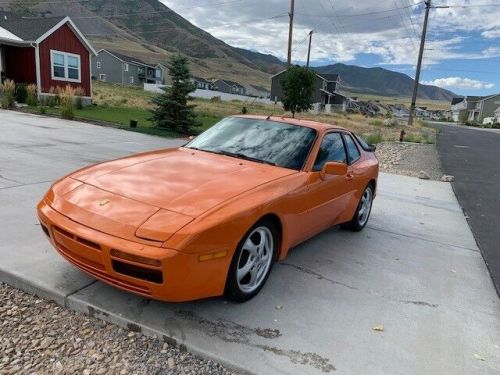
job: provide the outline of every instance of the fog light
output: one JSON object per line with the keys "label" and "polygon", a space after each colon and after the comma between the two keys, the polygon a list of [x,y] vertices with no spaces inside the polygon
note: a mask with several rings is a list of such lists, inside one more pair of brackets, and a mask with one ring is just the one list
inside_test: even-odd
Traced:
{"label": "fog light", "polygon": [[200,255],[198,259],[199,259],[200,262],[207,261],[215,259],[217,259],[225,257],[227,255],[227,251],[219,251],[217,252],[216,252],[208,254]]}
{"label": "fog light", "polygon": [[111,252],[111,256],[130,261],[152,266],[159,267],[161,266],[161,261],[154,259],[134,255],[130,254],[114,249],[112,249]]}

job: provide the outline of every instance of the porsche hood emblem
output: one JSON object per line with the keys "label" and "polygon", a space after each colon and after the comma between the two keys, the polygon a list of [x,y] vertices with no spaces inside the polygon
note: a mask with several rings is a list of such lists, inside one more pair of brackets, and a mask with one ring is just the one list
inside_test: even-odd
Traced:
{"label": "porsche hood emblem", "polygon": [[109,199],[104,199],[100,201],[99,204],[100,206],[104,206],[108,204],[109,203]]}

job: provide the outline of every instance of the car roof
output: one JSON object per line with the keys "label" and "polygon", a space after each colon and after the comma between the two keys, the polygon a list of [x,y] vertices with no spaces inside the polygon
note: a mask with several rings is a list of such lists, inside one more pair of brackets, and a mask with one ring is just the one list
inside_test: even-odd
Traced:
{"label": "car roof", "polygon": [[339,126],[310,120],[293,118],[287,117],[276,116],[272,116],[248,115],[238,115],[233,117],[253,119],[263,120],[267,120],[306,127],[312,128],[318,131],[323,132],[323,131],[333,129],[349,131],[349,130]]}

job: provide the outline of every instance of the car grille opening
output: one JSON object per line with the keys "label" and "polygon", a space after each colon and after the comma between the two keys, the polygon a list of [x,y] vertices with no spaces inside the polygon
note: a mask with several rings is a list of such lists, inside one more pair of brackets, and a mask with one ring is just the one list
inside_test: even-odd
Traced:
{"label": "car grille opening", "polygon": [[101,250],[101,246],[98,244],[94,242],[78,236],[74,235],[71,233],[59,227],[54,227],[55,230],[66,237],[75,240],[80,243],[88,247],[90,247],[97,250]]}
{"label": "car grille opening", "polygon": [[163,275],[161,271],[142,267],[122,262],[116,260],[112,260],[112,264],[114,271],[121,274],[135,278],[161,284],[163,283]]}
{"label": "car grille opening", "polygon": [[50,238],[50,234],[48,229],[44,224],[40,224],[43,231],[46,235],[46,236]]}

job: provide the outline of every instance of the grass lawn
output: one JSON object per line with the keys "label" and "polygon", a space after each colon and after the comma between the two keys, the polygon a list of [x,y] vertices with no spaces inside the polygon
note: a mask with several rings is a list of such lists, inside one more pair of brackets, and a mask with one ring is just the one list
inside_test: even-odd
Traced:
{"label": "grass lawn", "polygon": [[[109,123],[121,128],[148,134],[154,134],[162,136],[171,137],[179,136],[178,133],[168,130],[157,129],[149,119],[152,113],[147,109],[122,106],[96,105],[74,110],[75,114],[75,120],[86,120]],[[223,117],[202,113],[198,113],[198,119],[201,123],[201,126],[196,128],[194,133],[197,134],[207,129],[219,121]],[[57,107],[44,107],[47,113],[53,115],[60,115],[61,109]],[[40,113],[40,108],[28,107],[26,110],[33,113]],[[138,121],[137,128],[129,128],[130,120]]]}
{"label": "grass lawn", "polygon": [[[93,83],[93,101],[95,105],[75,110],[75,120],[79,119],[100,122],[105,122],[121,128],[139,132],[169,137],[179,136],[180,134],[170,131],[157,129],[148,119],[152,108],[151,99],[155,94],[144,91],[141,87],[128,86],[99,82]],[[371,142],[376,143],[383,141],[397,141],[402,128],[406,133],[406,140],[413,142],[426,143],[435,143],[436,137],[436,131],[419,122],[415,126],[409,127],[403,125],[385,126],[382,117],[374,118],[352,113],[335,113],[325,114],[301,113],[296,115],[297,118],[317,121],[340,126],[353,131]],[[241,113],[244,106],[248,114],[284,116],[292,114],[285,113],[280,105],[265,104],[253,102],[250,97],[247,101],[215,101],[203,99],[194,99],[195,111],[202,126],[195,129],[193,133],[197,134],[207,129],[224,117]],[[62,109],[44,107],[49,114],[60,115]],[[138,121],[138,127],[133,129],[128,126],[131,119]],[[39,113],[39,108],[26,108],[28,112]]]}

